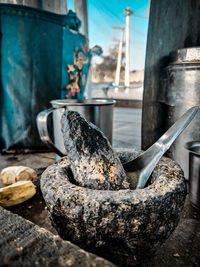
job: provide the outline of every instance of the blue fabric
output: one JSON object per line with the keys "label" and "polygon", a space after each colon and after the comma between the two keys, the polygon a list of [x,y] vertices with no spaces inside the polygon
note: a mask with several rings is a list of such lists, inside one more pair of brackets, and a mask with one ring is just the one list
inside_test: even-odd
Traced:
{"label": "blue fabric", "polygon": [[[4,4],[0,4],[1,49],[0,102],[0,149],[10,149],[25,148],[36,149],[44,147],[39,137],[36,126],[36,117],[39,112],[50,107],[49,100],[63,98],[83,98],[85,81],[90,64],[91,54],[87,47],[87,39],[77,31],[80,26],[80,22],[75,13],[71,11],[66,15],[59,15],[33,8],[28,7]],[[69,85],[71,81],[70,77],[75,77],[74,81],[78,86],[79,92],[71,94]],[[79,51],[81,56],[78,61],[74,59]],[[81,63],[81,59],[84,63],[82,67]]]}

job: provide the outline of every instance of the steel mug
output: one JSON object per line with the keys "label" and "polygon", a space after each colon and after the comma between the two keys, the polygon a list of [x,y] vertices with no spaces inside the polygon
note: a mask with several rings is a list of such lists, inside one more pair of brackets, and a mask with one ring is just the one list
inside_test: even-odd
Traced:
{"label": "steel mug", "polygon": [[185,144],[185,148],[189,150],[189,185],[190,201],[192,206],[196,208],[200,209],[200,141],[191,141],[193,142],[188,142]]}
{"label": "steel mug", "polygon": [[[91,122],[101,129],[112,145],[113,114],[113,109],[116,102],[115,100],[105,99],[90,99],[84,100],[70,99],[67,100],[52,100],[51,102],[52,108],[43,111],[38,114],[37,119],[37,126],[41,140],[46,144],[58,155],[62,157],[66,155],[66,151],[64,146],[64,142],[61,129],[61,122],[60,124],[62,114],[66,110],[72,110],[78,112],[85,117],[85,119]],[[47,124],[48,116],[53,112],[53,123],[54,143],[50,138],[48,130],[48,122]]]}

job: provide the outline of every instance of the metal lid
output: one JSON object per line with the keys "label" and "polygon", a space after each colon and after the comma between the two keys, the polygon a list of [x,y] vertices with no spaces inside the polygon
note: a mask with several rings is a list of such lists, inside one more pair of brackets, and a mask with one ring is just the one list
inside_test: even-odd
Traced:
{"label": "metal lid", "polygon": [[188,150],[193,154],[195,154],[195,155],[200,157],[200,141],[189,141],[191,142],[187,142],[184,147]]}
{"label": "metal lid", "polygon": [[188,48],[179,49],[175,52],[172,52],[170,55],[173,64],[174,63],[176,64],[181,63],[189,63],[194,62],[192,63],[199,62],[200,62],[200,47],[192,47]]}
{"label": "metal lid", "polygon": [[54,100],[50,101],[53,107],[60,106],[58,107],[71,106],[94,106],[109,105],[114,104],[117,102],[113,99],[85,99],[81,100],[77,99],[67,99],[63,100],[59,99],[58,100]]}

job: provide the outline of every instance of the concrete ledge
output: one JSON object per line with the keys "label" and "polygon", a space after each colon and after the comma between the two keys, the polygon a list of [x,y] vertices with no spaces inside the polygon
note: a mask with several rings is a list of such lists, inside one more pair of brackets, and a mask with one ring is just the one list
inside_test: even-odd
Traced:
{"label": "concrete ledge", "polygon": [[115,99],[116,101],[117,102],[115,106],[117,107],[121,107],[134,108],[142,108],[142,100],[132,99]]}

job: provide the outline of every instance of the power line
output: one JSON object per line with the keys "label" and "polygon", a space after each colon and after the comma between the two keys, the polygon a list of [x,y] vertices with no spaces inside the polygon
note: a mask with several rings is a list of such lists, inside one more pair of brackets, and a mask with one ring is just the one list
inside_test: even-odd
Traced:
{"label": "power line", "polygon": [[[96,10],[95,12],[99,13],[101,17],[104,15],[105,16],[109,16],[111,19],[112,21],[112,17],[108,14],[107,10],[105,10],[104,6],[102,10],[102,8],[100,9],[98,9],[95,5],[94,8]],[[102,17],[101,23],[100,21],[99,23],[95,23],[99,25],[101,24],[100,29],[101,27],[102,29],[104,24],[105,27],[105,23],[108,27],[109,29],[110,27],[110,25],[107,19],[103,19]],[[91,16],[92,20],[94,17],[95,16]],[[102,21],[103,20],[103,21],[103,24]]]}
{"label": "power line", "polygon": [[99,32],[101,32],[105,34],[110,35],[110,33],[108,29],[103,26],[102,25],[100,22],[93,18],[92,17],[92,21],[98,26],[99,30]]}
{"label": "power line", "polygon": [[139,18],[148,19],[148,16],[144,16],[139,14],[135,14],[135,13],[132,15]]}
{"label": "power line", "polygon": [[132,28],[133,32],[138,33],[136,34],[140,34],[139,35],[144,37],[145,35],[145,34],[133,28],[133,30]]}
{"label": "power line", "polygon": [[[90,16],[91,20],[97,25],[100,30],[101,31],[107,34],[108,35],[110,35],[110,33],[108,29],[110,27],[109,23],[108,23],[105,21],[108,26],[108,28],[106,28],[105,23],[100,23],[102,22],[95,18],[97,17],[94,16]],[[99,16],[102,16],[102,12],[101,12],[95,7],[93,7],[97,10],[95,11],[101,15]]]}
{"label": "power line", "polygon": [[135,40],[131,40],[131,43],[136,44],[136,43],[139,44],[146,44],[146,42],[144,41]]}
{"label": "power line", "polygon": [[114,13],[112,9],[110,9],[110,7],[106,4],[104,4],[106,3],[102,0],[98,2],[104,10],[104,12],[108,14],[109,13],[111,17],[115,18],[115,20],[117,20],[120,24],[124,24],[124,21],[123,21]]}

